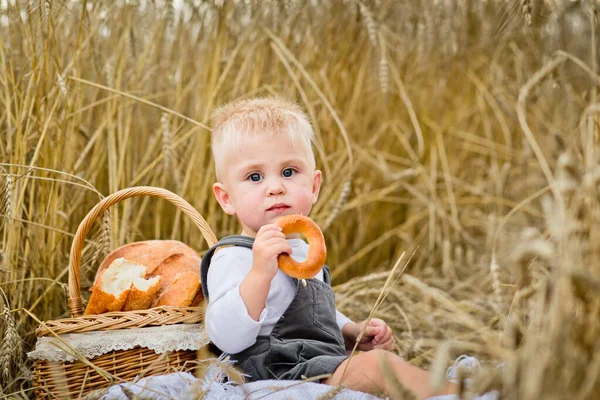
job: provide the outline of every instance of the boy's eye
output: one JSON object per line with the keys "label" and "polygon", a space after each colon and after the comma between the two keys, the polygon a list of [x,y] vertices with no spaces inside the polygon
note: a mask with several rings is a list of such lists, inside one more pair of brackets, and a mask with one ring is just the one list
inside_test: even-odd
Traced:
{"label": "boy's eye", "polygon": [[253,173],[249,175],[248,178],[250,180],[253,182],[259,182],[261,179],[261,175],[258,173]]}
{"label": "boy's eye", "polygon": [[287,168],[282,171],[282,176],[287,177],[291,177],[296,172],[291,168]]}

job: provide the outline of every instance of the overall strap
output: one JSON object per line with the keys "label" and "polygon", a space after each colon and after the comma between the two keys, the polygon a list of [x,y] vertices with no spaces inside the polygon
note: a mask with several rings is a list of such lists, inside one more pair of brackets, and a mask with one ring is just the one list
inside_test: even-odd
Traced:
{"label": "overall strap", "polygon": [[323,268],[323,282],[331,286],[330,268],[326,265],[324,265]]}
{"label": "overall strap", "polygon": [[240,246],[252,249],[254,238],[240,235],[232,235],[224,237],[220,240],[206,252],[201,261],[201,279],[203,295],[207,301],[209,297],[207,284],[208,278],[208,272],[210,265],[210,263],[215,251],[218,247],[234,245],[235,246]]}

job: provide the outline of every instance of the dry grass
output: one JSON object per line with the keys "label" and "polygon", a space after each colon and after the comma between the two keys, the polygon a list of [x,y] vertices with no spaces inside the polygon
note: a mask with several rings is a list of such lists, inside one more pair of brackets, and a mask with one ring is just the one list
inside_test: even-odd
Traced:
{"label": "dry grass", "polygon": [[[398,353],[416,365],[432,369],[438,380],[451,359],[464,352],[477,355],[488,368],[473,380],[479,391],[498,386],[506,399],[600,398],[600,177],[597,31],[599,5],[593,1],[364,1],[208,2],[178,1],[182,8],[173,8],[171,2],[135,1],[0,1],[0,286],[2,297],[0,372],[3,396],[31,396],[30,363],[23,354],[34,346],[36,321],[65,317],[68,253],[77,224],[101,197],[122,188],[138,185],[160,186],[177,192],[201,212],[219,237],[238,231],[237,221],[222,214],[210,191],[214,173],[209,146],[208,116],[215,106],[232,99],[281,93],[296,98],[315,123],[317,163],[324,173],[325,187],[312,215],[324,227],[339,307],[353,319],[366,318],[382,292],[392,263],[403,253],[414,254],[406,272],[391,286],[377,313],[394,327]],[[195,226],[169,204],[148,198],[129,200],[112,208],[89,236],[84,253],[83,287],[88,287],[103,254],[124,243],[151,238],[180,239],[201,251],[207,248]]]}

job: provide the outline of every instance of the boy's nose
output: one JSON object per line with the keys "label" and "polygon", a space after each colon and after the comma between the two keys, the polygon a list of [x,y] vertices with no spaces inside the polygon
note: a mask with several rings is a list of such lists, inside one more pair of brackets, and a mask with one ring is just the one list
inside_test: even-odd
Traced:
{"label": "boy's nose", "polygon": [[279,180],[273,180],[269,183],[268,190],[268,194],[271,195],[279,195],[284,193],[285,189],[281,181]]}

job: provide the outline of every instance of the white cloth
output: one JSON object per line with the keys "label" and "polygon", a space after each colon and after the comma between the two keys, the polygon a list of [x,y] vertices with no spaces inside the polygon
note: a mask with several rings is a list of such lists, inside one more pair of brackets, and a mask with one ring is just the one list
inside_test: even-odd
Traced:
{"label": "white cloth", "polygon": [[[223,364],[231,363],[221,358],[220,362],[211,364],[201,380],[188,373],[180,372],[167,375],[146,377],[134,383],[124,383],[112,386],[104,390],[98,395],[91,393],[90,398],[101,400],[128,400],[133,395],[139,398],[156,400],[189,399],[201,398],[205,400],[218,400],[222,399],[241,400],[256,400],[265,398],[276,400],[286,400],[290,399],[301,400],[312,400],[322,398],[331,398],[347,400],[376,400],[380,398],[373,395],[348,389],[341,390],[328,385],[312,382],[281,380],[266,380],[236,385],[231,382],[223,382],[223,378],[228,374],[222,369]],[[472,400],[499,400],[499,392],[493,391],[472,398]],[[427,400],[459,400],[458,396],[453,395],[431,397]]]}
{"label": "white cloth", "polygon": [[335,399],[354,400],[377,400],[381,398],[369,394],[347,389],[340,390],[328,385],[312,382],[271,380],[259,381],[238,385],[224,383],[217,379],[209,379],[205,376],[201,381],[188,373],[179,372],[168,375],[147,377],[135,383],[125,383],[110,387],[105,394],[100,397],[96,396],[89,397],[100,400],[130,400],[132,394],[139,398],[157,400],[188,399],[202,398],[204,400],[219,400],[223,399],[236,400],[256,400],[265,398],[275,400],[312,400],[322,398],[327,398],[328,393],[336,393]]}
{"label": "white cloth", "polygon": [[[258,335],[270,335],[273,328],[290,304],[294,298],[295,288],[293,279],[279,269],[272,281],[265,306],[257,322],[249,316],[239,290],[240,285],[252,267],[253,255],[251,249],[239,246],[224,247],[216,252],[212,259],[208,274],[209,304],[206,311],[205,320],[206,329],[209,339],[224,352],[232,354],[238,353],[254,344]],[[292,258],[300,263],[307,259],[309,245],[301,239],[287,239],[292,249]],[[336,310],[336,320],[340,329],[351,320]],[[315,278],[323,281],[323,269]]]}
{"label": "white cloth", "polygon": [[177,324],[140,328],[112,330],[65,334],[59,335],[59,338],[48,336],[37,338],[35,350],[27,354],[29,358],[36,360],[42,360],[62,362],[73,362],[82,356],[89,359],[117,350],[127,350],[139,346],[154,350],[158,355],[169,351],[190,350],[197,350],[208,343],[208,339],[202,324]]}
{"label": "white cloth", "polygon": [[236,385],[206,380],[202,383],[190,374],[181,372],[163,376],[157,376],[145,378],[136,383],[127,383],[110,387],[107,394],[103,395],[99,400],[127,400],[131,398],[125,392],[132,393],[140,398],[156,400],[189,399],[200,398],[204,400],[219,400],[223,399],[236,400],[256,400],[265,398],[271,400],[293,400],[328,398],[326,395],[331,392],[336,392],[335,399],[354,400],[376,400],[381,398],[372,395],[347,389],[339,391],[334,387],[312,382],[269,380]]}

